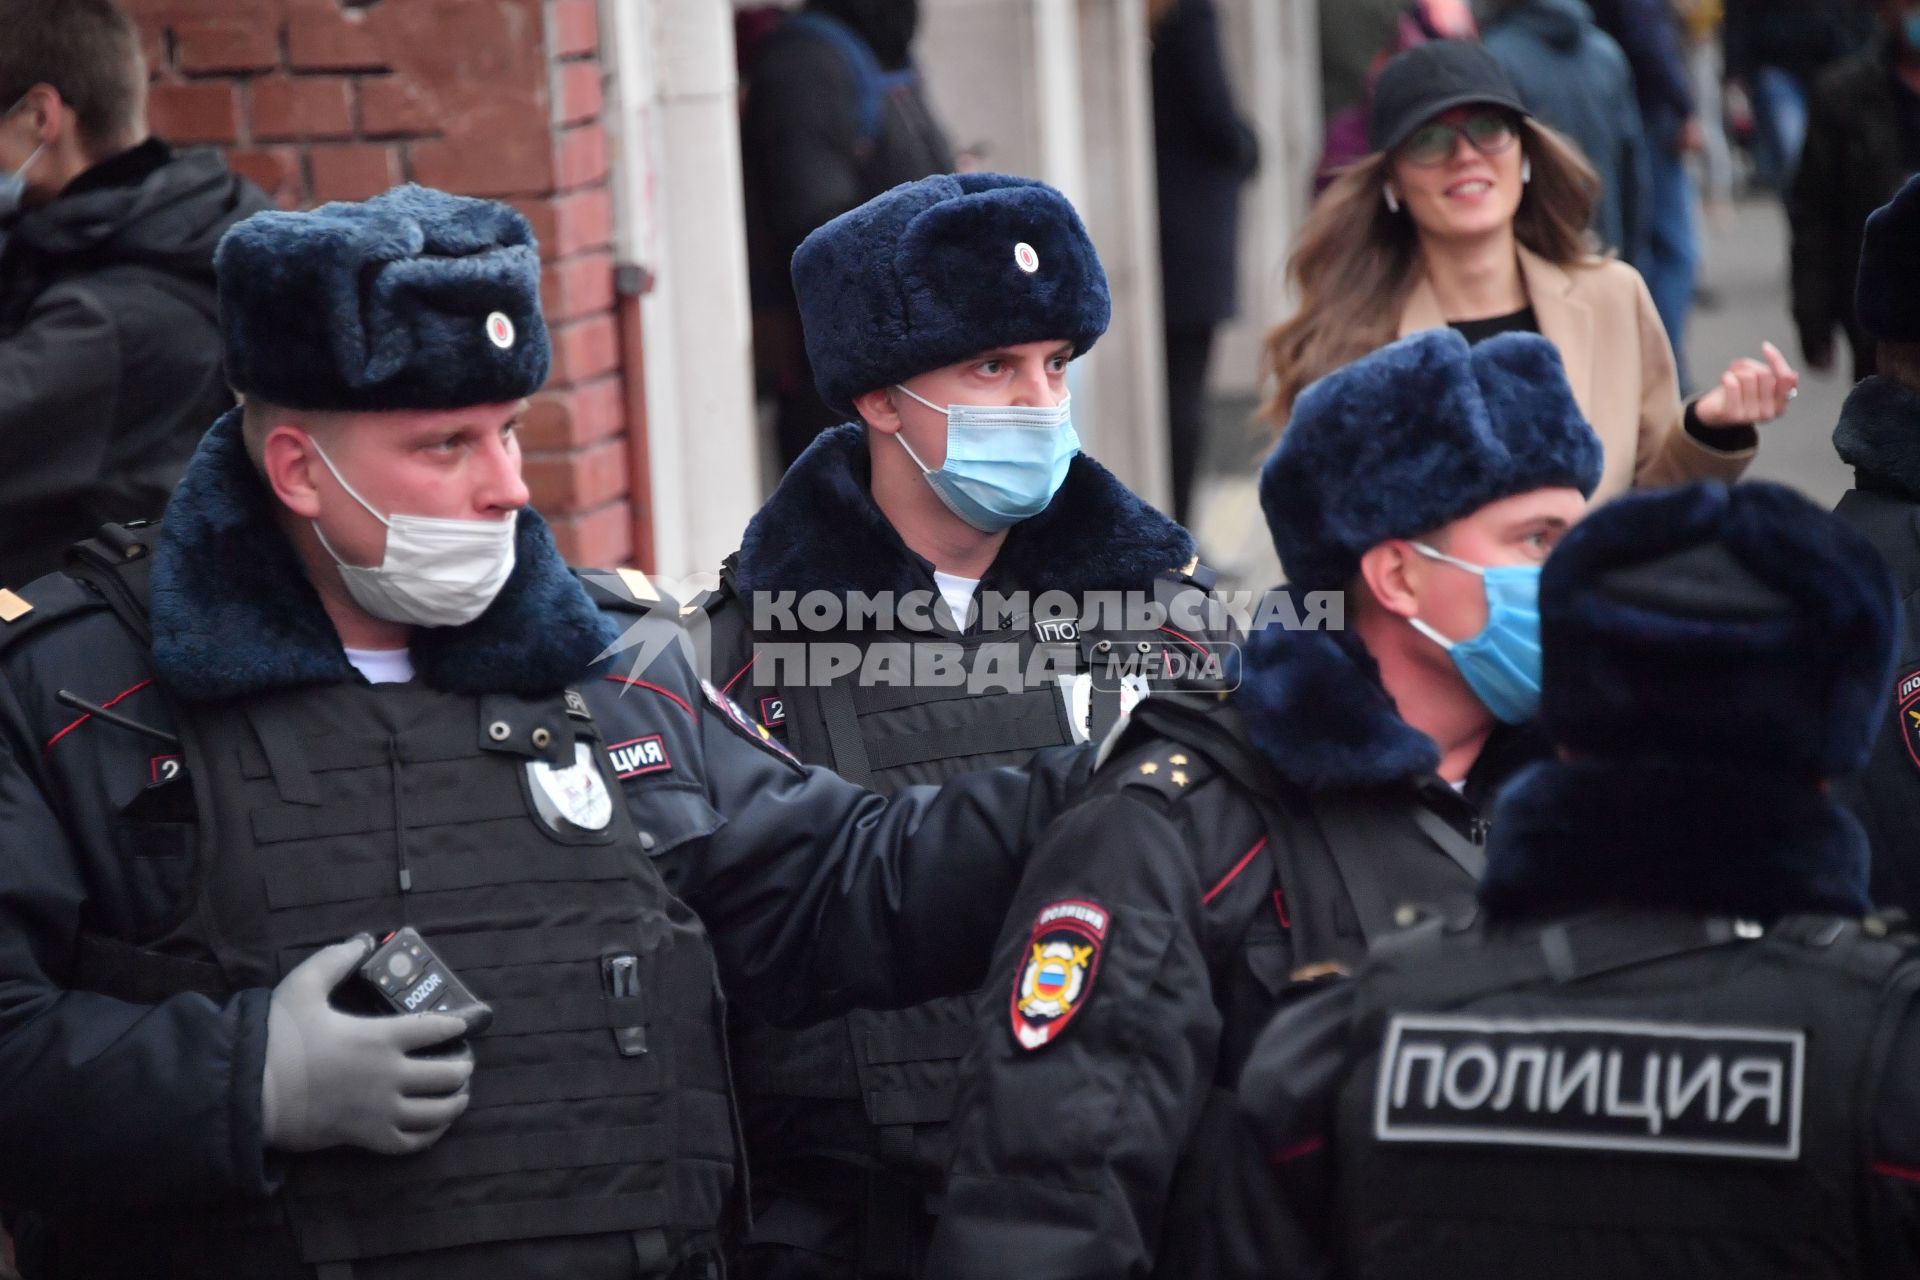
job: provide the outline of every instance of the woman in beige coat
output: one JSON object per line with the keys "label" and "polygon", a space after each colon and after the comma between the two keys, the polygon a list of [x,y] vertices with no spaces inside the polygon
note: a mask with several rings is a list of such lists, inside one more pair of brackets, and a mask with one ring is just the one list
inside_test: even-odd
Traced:
{"label": "woman in beige coat", "polygon": [[1398,56],[1380,75],[1368,125],[1375,153],[1344,173],[1315,205],[1291,262],[1302,309],[1268,336],[1267,360],[1277,388],[1267,414],[1282,427],[1294,399],[1308,383],[1394,339],[1449,324],[1474,341],[1508,330],[1538,331],[1558,347],[1578,403],[1602,440],[1607,461],[1596,502],[1635,486],[1740,477],[1758,446],[1754,426],[1777,418],[1796,391],[1798,376],[1769,343],[1761,360],[1737,360],[1707,394],[1682,405],[1670,344],[1639,273],[1619,261],[1593,256],[1588,229],[1598,181],[1572,144],[1528,116],[1505,72],[1478,45],[1437,41]]}

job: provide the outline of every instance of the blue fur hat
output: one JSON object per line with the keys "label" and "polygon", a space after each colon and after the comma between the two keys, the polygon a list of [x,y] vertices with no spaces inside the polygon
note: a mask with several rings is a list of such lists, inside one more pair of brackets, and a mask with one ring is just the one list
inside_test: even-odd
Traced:
{"label": "blue fur hat", "polygon": [[531,228],[521,215],[505,205],[408,185],[363,202],[326,204],[309,212],[260,212],[240,222],[223,236],[215,255],[227,375],[239,393],[293,409],[348,412],[443,409],[516,400],[537,390],[546,380],[551,352],[539,301],[539,258]]}
{"label": "blue fur hat", "polygon": [[992,348],[1051,339],[1072,340],[1076,357],[1090,348],[1108,326],[1111,308],[1106,276],[1083,223],[1066,197],[1042,182],[999,174],[939,175],[900,185],[811,232],[792,258],[792,276],[817,387],[826,404],[853,417],[853,398]]}
{"label": "blue fur hat", "polygon": [[1305,590],[1339,589],[1352,580],[1364,552],[1384,541],[1426,534],[1499,499],[1547,487],[1570,487],[1590,496],[1602,473],[1602,446],[1574,402],[1557,349],[1543,338],[1526,334],[1499,335],[1472,348],[1457,332],[1444,329],[1414,334],[1321,379],[1301,392],[1280,443],[1262,469],[1259,496],[1290,584]]}
{"label": "blue fur hat", "polygon": [[1544,567],[1540,595],[1544,657],[1542,720],[1557,742],[1584,757],[1693,759],[1747,770],[1821,779],[1845,775],[1863,765],[1890,692],[1899,607],[1891,572],[1873,546],[1845,523],[1783,486],[1753,482],[1732,489],[1717,483],[1629,495],[1603,507],[1569,532]]}
{"label": "blue fur hat", "polygon": [[1856,289],[1856,308],[1861,325],[1872,336],[1881,341],[1920,342],[1920,177],[1910,179],[1891,201],[1868,217],[1865,228]]}

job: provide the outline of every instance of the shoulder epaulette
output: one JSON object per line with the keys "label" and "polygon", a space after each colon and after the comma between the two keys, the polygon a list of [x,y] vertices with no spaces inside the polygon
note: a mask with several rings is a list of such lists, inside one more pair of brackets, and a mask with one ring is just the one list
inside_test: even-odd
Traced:
{"label": "shoulder epaulette", "polygon": [[624,568],[612,571],[575,568],[573,572],[595,606],[622,612],[641,614],[659,613],[669,618],[678,617],[679,604],[660,591],[644,573],[636,569]]}
{"label": "shoulder epaulette", "polygon": [[56,623],[83,613],[106,608],[106,602],[96,593],[64,573],[52,573],[20,589],[0,589],[0,651],[4,651]]}
{"label": "shoulder epaulette", "polygon": [[1180,800],[1196,785],[1214,772],[1209,762],[1196,751],[1179,743],[1163,742],[1152,749],[1136,752],[1109,762],[1104,770],[1112,776],[1112,784],[1121,789],[1152,792],[1170,804]]}

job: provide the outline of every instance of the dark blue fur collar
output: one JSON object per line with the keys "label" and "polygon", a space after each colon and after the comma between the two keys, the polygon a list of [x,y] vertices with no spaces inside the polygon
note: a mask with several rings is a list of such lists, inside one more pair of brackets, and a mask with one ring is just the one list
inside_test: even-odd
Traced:
{"label": "dark blue fur collar", "polygon": [[[293,549],[274,521],[273,501],[244,452],[238,409],[222,417],[204,437],[167,509],[153,561],[151,618],[155,674],[172,693],[190,700],[224,699],[302,685],[337,683],[358,678]],[[501,595],[481,617],[463,627],[415,629],[411,649],[419,679],[442,690],[537,695],[551,692],[582,676],[618,630],[590,601],[559,556],[545,522],[529,508],[519,518],[516,567]]]}
{"label": "dark blue fur collar", "polygon": [[[1429,775],[1439,766],[1439,752],[1431,739],[1403,721],[1381,683],[1375,663],[1356,635],[1348,631],[1291,630],[1277,623],[1252,629],[1239,660],[1239,684],[1232,697],[1255,747],[1291,782],[1311,790],[1378,785]],[[1305,616],[1303,601],[1293,587],[1276,588],[1293,596],[1296,615]]]}
{"label": "dark blue fur collar", "polygon": [[[786,473],[773,495],[748,525],[735,565],[735,583],[742,595],[765,590],[907,593],[931,586],[921,561],[906,547],[870,495],[870,463],[863,424],[853,422],[822,433]],[[1011,530],[989,573],[1000,590],[1058,590],[1076,594],[1093,591],[1142,590],[1158,576],[1186,565],[1195,556],[1195,542],[1185,530],[1137,497],[1090,456],[1074,457],[1064,484],[1046,510]]]}
{"label": "dark blue fur collar", "polygon": [[1491,916],[1504,919],[1572,914],[1604,907],[1653,908],[1771,920],[1795,912],[1827,912],[1856,916],[1868,911],[1868,843],[1857,821],[1808,782],[1682,761],[1624,762],[1543,763],[1525,771],[1504,791],[1495,811],[1481,898]]}
{"label": "dark blue fur collar", "polygon": [[1833,435],[1834,445],[1842,460],[1855,468],[1863,480],[1899,489],[1911,499],[1920,502],[1920,393],[1886,377],[1871,377],[1860,382],[1848,396]]}

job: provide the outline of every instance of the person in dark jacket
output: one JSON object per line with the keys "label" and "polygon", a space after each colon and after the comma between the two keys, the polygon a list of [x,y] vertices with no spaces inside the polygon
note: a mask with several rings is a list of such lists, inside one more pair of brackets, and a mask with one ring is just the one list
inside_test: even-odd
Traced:
{"label": "person in dark jacket", "polygon": [[1896,3],[1882,6],[1886,29],[1865,49],[1820,74],[1813,89],[1806,145],[1787,203],[1791,243],[1791,307],[1805,357],[1811,366],[1825,371],[1834,367],[1836,333],[1846,334],[1855,382],[1871,376],[1877,369],[1873,339],[1860,325],[1853,306],[1864,228],[1870,214],[1888,201],[1908,177],[1920,171],[1920,14]]}
{"label": "person in dark jacket", "polygon": [[1824,68],[1858,50],[1872,32],[1872,7],[1899,9],[1899,0],[1743,0],[1726,0],[1723,39],[1726,78],[1745,87],[1753,104],[1757,135],[1754,157],[1758,177],[1768,187],[1783,194],[1791,189],[1809,137],[1809,94]]}
{"label": "person in dark jacket", "polygon": [[[1165,664],[1208,655],[1207,636],[1180,614],[1207,621],[1193,539],[1079,450],[1067,394],[1067,366],[1105,331],[1111,309],[1106,278],[1085,227],[1064,195],[1036,181],[985,173],[927,178],[891,191],[814,232],[794,257],[794,281],[823,398],[854,419],[819,436],[753,519],[706,609],[714,680],[800,757],[885,793],[1031,757],[1040,747],[1101,738]],[[939,1198],[956,1064],[973,1040],[974,1004],[955,999],[785,1032],[742,1018],[733,1042],[753,1173],[755,1222],[737,1271],[755,1277],[917,1276]],[[1092,613],[1099,595],[1165,611],[1163,626]],[[1111,675],[1104,654],[1127,660]],[[860,599],[877,610],[854,621]]]}
{"label": "person in dark jacket", "polygon": [[1920,809],[1920,651],[1920,309],[1913,290],[1920,281],[1920,178],[1915,178],[1867,221],[1859,269],[1858,314],[1862,330],[1880,346],[1879,373],[1860,382],[1848,396],[1832,438],[1838,455],[1854,469],[1854,488],[1841,499],[1835,514],[1861,532],[1893,566],[1905,614],[1894,677],[1882,694],[1880,729],[1866,770],[1845,784],[1842,795],[1866,827],[1873,848],[1873,899],[1878,906],[1899,909],[1920,920],[1920,854],[1911,835]]}
{"label": "person in dark jacket", "polygon": [[1241,189],[1258,169],[1258,139],[1236,108],[1223,59],[1214,0],[1177,0],[1153,29],[1152,75],[1173,508],[1175,521],[1188,522],[1194,480],[1205,449],[1207,422],[1206,380],[1216,328],[1237,313]]}
{"label": "person in dark jacket", "polygon": [[[527,498],[513,426],[551,361],[531,229],[507,206],[407,186],[365,203],[253,216],[230,231],[217,255],[226,364],[245,402],[208,430],[159,527],[105,526],[61,572],[0,595],[0,1175],[0,1204],[32,1213],[22,1267],[30,1280],[438,1280],[684,1280],[712,1275],[740,1169],[719,987],[779,1021],[920,999],[978,983],[1025,846],[1084,768],[1076,750],[886,800],[794,759],[695,674],[681,653],[677,608],[637,573],[570,573]],[[445,972],[408,948],[360,982],[375,937],[411,925],[492,1014],[442,1013]],[[373,978],[406,994],[381,1018]]]}
{"label": "person in dark jacket", "polygon": [[1650,180],[1647,251],[1641,269],[1673,348],[1682,391],[1690,387],[1686,357],[1686,322],[1692,308],[1700,260],[1694,193],[1684,161],[1687,153],[1700,148],[1699,126],[1676,15],[1668,0],[1590,0],[1597,25],[1620,45],[1631,67],[1646,140]]}
{"label": "person in dark jacket", "polygon": [[210,152],[177,153],[145,128],[146,71],[132,23],[108,0],[0,0],[0,198],[0,581],[21,582],[57,567],[63,549],[104,522],[157,516],[207,423],[233,403],[220,368],[212,261],[216,241],[234,222],[266,206],[266,198]]}
{"label": "person in dark jacket", "polygon": [[1232,693],[1153,695],[1139,705],[1087,790],[1035,847],[992,963],[1000,993],[982,1010],[981,1037],[964,1065],[947,1195],[928,1271],[933,1280],[984,1280],[1019,1269],[1051,1280],[1215,1274],[1205,1246],[1221,1153],[1233,1150],[1232,1090],[1250,1044],[1292,982],[1357,962],[1370,939],[1391,931],[1403,905],[1466,902],[1483,861],[1484,807],[1507,777],[1539,754],[1530,728],[1538,675],[1532,592],[1541,560],[1580,514],[1601,473],[1601,444],[1576,407],[1555,349],[1536,335],[1501,335],[1472,348],[1459,334],[1439,330],[1405,339],[1309,387],[1261,477],[1261,500],[1290,584],[1270,596],[1249,636]]}
{"label": "person in dark jacket", "polygon": [[1497,804],[1477,915],[1435,920],[1381,943],[1358,975],[1305,989],[1261,1034],[1241,1078],[1241,1101],[1254,1137],[1240,1148],[1240,1174],[1212,1220],[1227,1277],[1343,1275],[1368,1280],[1444,1273],[1498,1280],[1770,1276],[1909,1277],[1920,1274],[1920,962],[1915,939],[1868,915],[1868,843],[1826,786],[1864,761],[1892,660],[1898,608],[1887,567],[1858,533],[1782,485],[1709,483],[1628,496],[1595,512],[1547,560],[1539,595],[1545,668],[1541,718],[1561,754],[1519,776]]}
{"label": "person in dark jacket", "polygon": [[819,399],[788,271],[791,256],[811,231],[897,185],[954,169],[953,148],[930,107],[910,50],[918,22],[919,0],[811,0],[762,40],[747,73],[741,129],[758,362],[773,381],[777,405],[777,437],[782,467],[791,465],[819,432],[845,419]]}
{"label": "person in dark jacket", "polygon": [[1633,73],[1617,43],[1596,26],[1584,0],[1494,0],[1482,21],[1483,43],[1512,78],[1529,110],[1540,120],[1573,140],[1596,170],[1601,186],[1594,224],[1602,245],[1644,272],[1650,251],[1651,166],[1641,119],[1635,103]]}

